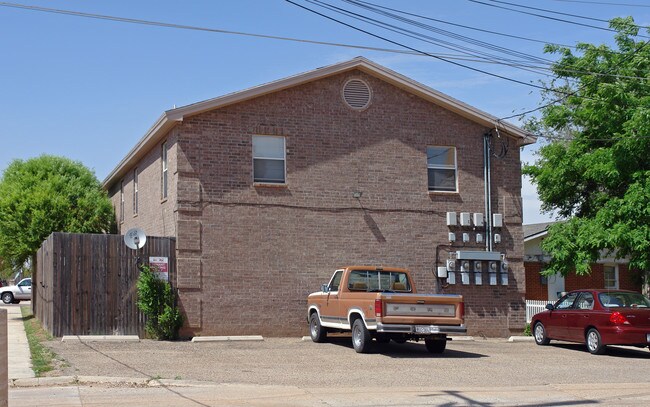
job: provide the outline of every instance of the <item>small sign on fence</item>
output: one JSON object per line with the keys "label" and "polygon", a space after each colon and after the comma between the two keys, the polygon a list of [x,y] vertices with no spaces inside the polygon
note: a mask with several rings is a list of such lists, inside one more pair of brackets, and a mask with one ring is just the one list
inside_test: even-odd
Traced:
{"label": "small sign on fence", "polygon": [[169,281],[168,257],[149,257],[149,264],[154,274],[160,279],[165,281]]}

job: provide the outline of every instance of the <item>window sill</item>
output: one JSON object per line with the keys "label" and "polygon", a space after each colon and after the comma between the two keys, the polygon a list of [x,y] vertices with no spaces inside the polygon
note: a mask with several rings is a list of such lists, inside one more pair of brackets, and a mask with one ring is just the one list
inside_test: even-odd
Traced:
{"label": "window sill", "polygon": [[437,191],[429,190],[428,193],[429,195],[442,194],[459,194],[459,191]]}
{"label": "window sill", "polygon": [[288,184],[284,183],[283,184],[277,183],[270,183],[254,182],[252,187],[259,188],[257,187],[264,188],[288,188]]}
{"label": "window sill", "polygon": [[168,198],[162,198],[160,201],[161,204],[166,203],[168,200]]}
{"label": "window sill", "polygon": [[137,218],[138,217],[138,213],[134,213],[136,214],[133,214],[133,218]]}

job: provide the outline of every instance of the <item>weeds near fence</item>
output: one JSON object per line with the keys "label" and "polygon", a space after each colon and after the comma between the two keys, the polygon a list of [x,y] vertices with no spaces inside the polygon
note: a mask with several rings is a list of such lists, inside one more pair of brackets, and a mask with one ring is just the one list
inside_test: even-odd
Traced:
{"label": "weeds near fence", "polygon": [[30,350],[32,361],[32,369],[37,377],[42,377],[45,373],[54,369],[54,360],[56,355],[46,347],[42,345],[42,342],[54,339],[48,332],[43,329],[38,321],[34,316],[29,306],[20,307],[23,319],[24,326]]}

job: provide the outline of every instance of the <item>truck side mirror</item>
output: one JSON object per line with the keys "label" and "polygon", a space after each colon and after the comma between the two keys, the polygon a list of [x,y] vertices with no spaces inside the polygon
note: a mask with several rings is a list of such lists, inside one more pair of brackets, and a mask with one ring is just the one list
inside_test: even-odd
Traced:
{"label": "truck side mirror", "polygon": [[322,284],[321,286],[321,290],[322,292],[327,293],[329,292],[329,288],[328,284]]}

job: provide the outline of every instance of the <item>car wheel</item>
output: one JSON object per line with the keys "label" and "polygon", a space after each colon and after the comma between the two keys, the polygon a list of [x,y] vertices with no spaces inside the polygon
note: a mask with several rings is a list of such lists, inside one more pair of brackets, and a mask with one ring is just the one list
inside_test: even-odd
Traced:
{"label": "car wheel", "polygon": [[2,301],[6,304],[11,304],[14,300],[13,294],[9,292],[6,292],[1,295],[1,297]]}
{"label": "car wheel", "polygon": [[588,350],[592,354],[599,355],[604,353],[606,349],[606,346],[602,344],[602,339],[600,334],[595,328],[591,328],[587,333],[586,338],[586,342]]}
{"label": "car wheel", "polygon": [[353,324],[352,331],[352,342],[354,350],[358,353],[366,353],[370,350],[371,342],[371,337],[362,319],[360,318],[356,318]]}
{"label": "car wheel", "polygon": [[430,353],[434,353],[436,354],[443,353],[446,347],[446,339],[425,339],[425,345],[427,349]]}
{"label": "car wheel", "polygon": [[540,322],[537,322],[534,327],[534,331],[533,332],[535,341],[537,345],[547,345],[550,343],[550,339],[547,337],[544,325]]}
{"label": "car wheel", "polygon": [[322,327],[320,321],[319,317],[317,312],[313,312],[310,317],[310,335],[313,342],[321,343],[326,341],[327,336],[327,332],[326,328]]}

